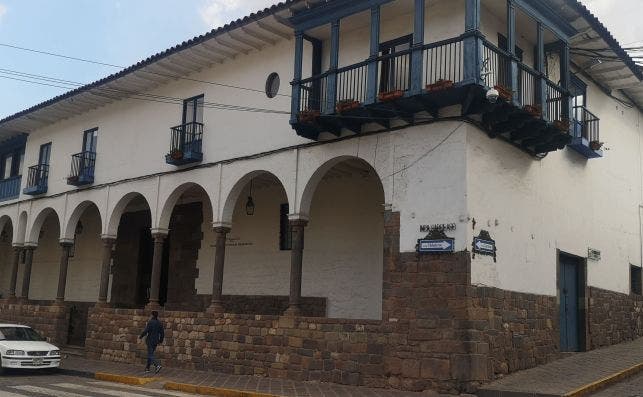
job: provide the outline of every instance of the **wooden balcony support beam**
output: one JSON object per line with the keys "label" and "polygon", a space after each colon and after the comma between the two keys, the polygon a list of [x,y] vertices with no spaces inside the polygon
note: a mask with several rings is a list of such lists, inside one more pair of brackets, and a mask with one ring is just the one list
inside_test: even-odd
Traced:
{"label": "wooden balcony support beam", "polygon": [[414,21],[414,28],[412,49],[411,56],[411,79],[410,90],[412,95],[416,95],[421,94],[423,89],[422,85],[423,79],[423,55],[424,33],[425,9],[425,0],[415,0]]}
{"label": "wooden balcony support beam", "polygon": [[381,15],[381,7],[378,5],[371,8],[370,29],[370,42],[369,63],[367,69],[367,82],[366,103],[369,104],[375,103],[377,97],[378,85],[377,76],[378,78],[378,63],[377,58],[379,54],[380,33]]}

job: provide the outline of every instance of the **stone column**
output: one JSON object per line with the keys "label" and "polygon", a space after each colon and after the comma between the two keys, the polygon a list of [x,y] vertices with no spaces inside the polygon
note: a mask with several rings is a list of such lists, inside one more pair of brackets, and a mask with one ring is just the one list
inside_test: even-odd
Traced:
{"label": "stone column", "polygon": [[24,270],[22,282],[21,295],[21,301],[24,303],[28,302],[30,283],[30,278],[31,274],[34,251],[37,248],[34,246],[25,246],[25,257]]}
{"label": "stone column", "polygon": [[152,231],[152,236],[154,241],[153,258],[151,279],[150,296],[149,302],[146,308],[152,310],[156,310],[160,308],[159,300],[161,275],[162,269],[162,261],[164,242],[168,234],[168,230],[154,229]]}
{"label": "stone column", "polygon": [[56,300],[56,305],[63,305],[65,293],[67,273],[70,250],[73,245],[73,240],[64,239],[60,241],[61,251],[58,285]]}
{"label": "stone column", "polygon": [[291,262],[290,285],[289,307],[284,314],[290,316],[296,316],[300,314],[301,310],[300,304],[301,296],[302,270],[302,265],[304,242],[304,229],[308,222],[307,220],[299,218],[289,220],[292,236]]}
{"label": "stone column", "polygon": [[213,285],[211,303],[207,311],[210,313],[224,313],[224,308],[222,302],[222,294],[223,280],[225,256],[225,251],[226,235],[231,230],[230,227],[216,226],[214,227],[215,237],[215,253],[214,264]]}
{"label": "stone column", "polygon": [[13,245],[13,257],[11,270],[9,292],[8,301],[13,303],[17,301],[16,294],[16,289],[18,269],[19,265],[20,255],[22,250],[22,246],[18,245]]}
{"label": "stone column", "polygon": [[114,244],[116,240],[116,236],[107,235],[103,235],[101,238],[103,242],[103,247],[101,269],[101,274],[98,301],[96,307],[107,306],[107,299],[109,284],[109,278],[112,255],[112,249]]}

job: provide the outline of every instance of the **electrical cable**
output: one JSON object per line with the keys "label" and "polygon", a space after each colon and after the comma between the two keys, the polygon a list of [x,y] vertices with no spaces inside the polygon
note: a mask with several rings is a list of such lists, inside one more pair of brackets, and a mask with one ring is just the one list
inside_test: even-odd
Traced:
{"label": "electrical cable", "polygon": [[[46,51],[13,45],[5,43],[0,43],[0,46],[14,49],[29,52],[70,60],[82,62],[104,66],[116,68],[123,70],[133,67],[127,67],[110,63],[92,60]],[[172,74],[150,71],[151,70],[138,69],[137,72],[139,72],[170,78],[179,79],[224,87],[265,94],[265,91],[241,86],[198,79]],[[286,94],[277,94],[275,95],[289,97],[292,95]]]}

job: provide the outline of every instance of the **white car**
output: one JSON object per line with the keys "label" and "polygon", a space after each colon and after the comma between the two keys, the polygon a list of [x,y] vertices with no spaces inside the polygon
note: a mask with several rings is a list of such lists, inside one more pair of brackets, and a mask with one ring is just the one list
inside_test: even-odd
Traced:
{"label": "white car", "polygon": [[47,342],[34,330],[28,326],[12,324],[4,324],[0,323],[0,372],[7,368],[38,369],[42,368],[47,369],[58,368],[61,360],[61,356],[59,348]]}

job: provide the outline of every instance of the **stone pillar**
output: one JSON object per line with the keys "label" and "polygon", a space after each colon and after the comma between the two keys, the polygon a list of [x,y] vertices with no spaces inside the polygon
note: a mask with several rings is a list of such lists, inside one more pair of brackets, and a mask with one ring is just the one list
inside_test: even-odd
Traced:
{"label": "stone pillar", "polygon": [[13,255],[11,271],[8,301],[11,302],[16,302],[17,298],[16,297],[16,290],[17,278],[19,263],[20,255],[22,250],[22,246],[18,245],[13,245]]}
{"label": "stone pillar", "polygon": [[65,293],[67,273],[70,250],[73,245],[73,240],[64,239],[60,241],[61,251],[58,285],[56,300],[56,305],[63,305]]}
{"label": "stone pillar", "polygon": [[160,308],[159,300],[161,275],[162,269],[162,261],[164,242],[168,234],[168,230],[156,229],[152,229],[152,236],[154,241],[153,258],[151,279],[150,296],[149,302],[146,308],[152,310],[156,310]]}
{"label": "stone pillar", "polygon": [[109,278],[112,255],[112,249],[114,244],[116,240],[116,236],[107,235],[103,235],[101,238],[103,242],[103,247],[101,267],[101,274],[98,301],[96,305],[98,307],[103,306],[107,306],[107,298],[109,286]]}
{"label": "stone pillar", "polygon": [[225,251],[226,235],[230,232],[230,227],[216,226],[214,227],[215,237],[215,250],[213,283],[211,303],[207,311],[210,313],[224,313],[224,308],[222,302],[222,294],[223,280],[225,256]]}
{"label": "stone pillar", "polygon": [[25,258],[23,278],[22,282],[21,295],[21,301],[24,303],[28,302],[30,283],[30,278],[31,274],[34,251],[37,248],[34,246],[25,246]]}
{"label": "stone pillar", "polygon": [[290,285],[289,307],[284,314],[290,316],[296,316],[300,314],[301,310],[300,304],[301,298],[302,270],[302,266],[304,242],[304,229],[308,222],[307,220],[299,218],[289,220],[292,236],[291,262]]}

